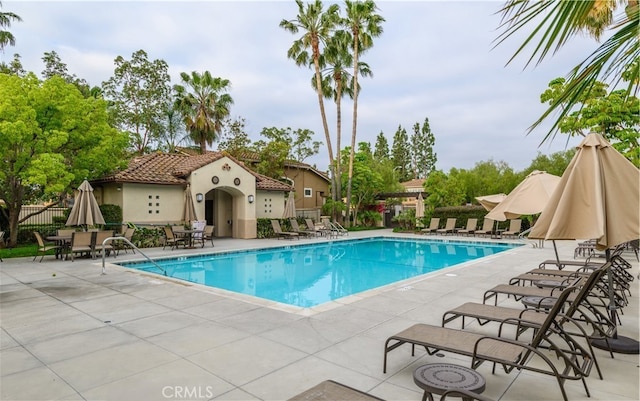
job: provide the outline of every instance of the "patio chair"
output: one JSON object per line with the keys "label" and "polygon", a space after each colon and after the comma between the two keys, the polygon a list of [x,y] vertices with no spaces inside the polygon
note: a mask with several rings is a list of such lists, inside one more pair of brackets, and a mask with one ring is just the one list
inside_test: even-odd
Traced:
{"label": "patio chair", "polygon": [[[575,291],[577,287],[570,287],[560,293],[557,301],[545,316],[545,320],[537,329],[530,341],[522,341],[501,337],[502,324],[498,336],[489,335],[425,324],[416,324],[388,338],[384,345],[383,373],[386,373],[388,353],[404,344],[410,344],[412,348],[412,356],[415,356],[415,346],[423,346],[429,356],[443,351],[471,357],[471,368],[475,369],[485,362],[493,363],[493,374],[497,365],[501,365],[506,374],[516,370],[525,370],[555,376],[564,400],[568,401],[564,385],[566,380],[581,380],[586,394],[590,396],[585,378],[589,376],[593,363],[593,356],[571,336],[564,335],[554,323],[569,295]],[[554,355],[553,359],[547,356],[549,349]],[[527,322],[517,322],[513,324],[527,324]],[[529,363],[535,358],[534,363]]]}
{"label": "patio chair", "polygon": [[[114,243],[114,245],[117,253],[118,255],[121,250],[124,250],[126,254],[130,248],[134,254],[135,253],[135,249],[128,243],[124,241],[118,241]],[[126,239],[130,242],[132,242],[132,239],[135,232],[135,228],[131,227],[127,227],[124,232],[122,236],[122,237]]]}
{"label": "patio chair", "polygon": [[278,220],[271,220],[271,224],[274,231],[278,239],[283,238],[295,239],[299,239],[299,234],[295,232],[285,231],[283,231]]}
{"label": "patio chair", "polygon": [[40,261],[42,263],[43,258],[48,251],[53,250],[58,251],[61,247],[52,243],[46,243],[39,232],[34,231],[33,233],[35,237],[38,244],[38,248],[35,256],[34,257],[33,261],[35,261],[39,254],[41,256]]}
{"label": "patio chair", "polygon": [[57,235],[60,236],[70,236],[77,230],[73,229],[58,229],[57,231]]}
{"label": "patio chair", "polygon": [[330,237],[335,237],[337,238],[339,234],[339,231],[337,227],[331,223],[329,219],[322,219],[323,229],[326,235]]}
{"label": "patio chair", "polygon": [[336,222],[330,222],[330,224],[334,226],[338,233],[338,235],[348,235],[349,231],[343,227],[340,223]]}
{"label": "patio chair", "polygon": [[440,222],[440,218],[431,218],[430,222],[429,227],[420,230],[422,234],[435,233],[435,232],[439,227]]}
{"label": "patio chair", "polygon": [[81,254],[88,254],[93,257],[95,243],[94,238],[95,232],[73,232],[71,238],[71,243],[69,252],[71,256],[72,261],[74,261],[75,255],[76,253]]}
{"label": "patio chair", "polygon": [[481,230],[477,230],[474,232],[474,236],[479,235],[485,236],[490,235],[493,233],[494,220],[486,218],[484,218],[484,220],[483,225]]}
{"label": "patio chair", "polygon": [[104,253],[105,256],[110,256],[108,255],[113,254],[114,258],[116,257],[115,247],[114,249],[113,241],[110,241],[104,244],[103,243],[106,239],[110,237],[114,237],[114,233],[113,229],[108,231],[99,231],[95,233],[94,246],[94,256],[100,253]]}
{"label": "patio chair", "polygon": [[477,227],[477,218],[469,218],[467,221],[466,228],[458,230],[456,234],[463,235],[467,235],[474,234],[475,231]]}
{"label": "patio chair", "polygon": [[164,226],[163,229],[165,234],[165,238],[163,247],[163,251],[167,245],[171,246],[171,250],[176,249],[179,244],[183,244],[187,243],[185,238],[177,237],[175,235],[172,228],[168,226]]}
{"label": "patio chair", "polygon": [[204,242],[209,241],[211,242],[212,247],[214,247],[213,238],[214,240],[214,230],[215,226],[213,225],[207,225],[204,227],[204,231],[202,237],[203,244],[204,246]]}
{"label": "patio chair", "polygon": [[456,220],[456,218],[448,218],[446,222],[445,228],[439,229],[436,230],[436,234],[445,234],[445,235],[449,233],[453,234],[455,230]]}
{"label": "patio chair", "polygon": [[497,305],[498,299],[498,295],[502,294],[511,297],[518,301],[525,297],[529,298],[533,297],[546,298],[556,298],[567,288],[583,285],[584,277],[577,277],[575,278],[568,278],[563,281],[562,285],[551,288],[541,288],[534,286],[524,286],[504,284],[497,285],[486,291],[483,296],[483,303],[487,303],[490,299],[494,298],[494,305]]}
{"label": "patio chair", "polygon": [[290,218],[290,222],[292,229],[292,231],[301,235],[307,236],[316,236],[317,234],[318,233],[314,230],[307,230],[301,229],[301,228],[298,223],[297,220],[292,218],[291,220]]}
{"label": "patio chair", "polygon": [[519,235],[521,231],[522,220],[520,219],[512,219],[511,221],[510,219],[510,224],[509,229],[503,232],[502,231],[502,236],[508,236],[515,237]]}
{"label": "patio chair", "polygon": [[315,235],[324,236],[325,234],[324,230],[318,227],[314,224],[313,220],[309,218],[305,218],[305,223],[307,232],[308,231],[313,231],[317,234]]}

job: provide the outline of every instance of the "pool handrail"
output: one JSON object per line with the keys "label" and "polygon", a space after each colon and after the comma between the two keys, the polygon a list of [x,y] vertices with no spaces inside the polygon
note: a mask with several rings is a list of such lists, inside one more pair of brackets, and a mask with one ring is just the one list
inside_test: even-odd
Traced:
{"label": "pool handrail", "polygon": [[[124,241],[134,249],[138,251],[145,258],[162,272],[164,276],[168,276],[166,270],[160,266],[137,247],[130,241],[126,238],[121,236],[116,236],[114,237],[109,237],[104,240],[102,244],[104,246],[107,241],[112,241],[117,240]],[[102,275],[106,275],[105,262],[105,258],[106,252],[102,252]]]}

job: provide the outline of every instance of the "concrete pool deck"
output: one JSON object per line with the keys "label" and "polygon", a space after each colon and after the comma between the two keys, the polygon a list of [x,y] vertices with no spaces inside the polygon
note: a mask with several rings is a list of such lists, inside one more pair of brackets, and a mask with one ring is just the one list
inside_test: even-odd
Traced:
{"label": "concrete pool deck", "polygon": [[[440,325],[443,312],[468,301],[481,302],[484,291],[536,266],[540,261],[555,258],[551,244],[535,249],[528,240],[525,246],[355,296],[307,311],[173,280],[108,264],[105,275],[101,274],[101,260],[60,261],[48,256],[41,264],[28,258],[5,259],[0,265],[0,400],[182,400],[284,400],[329,378],[388,400],[421,400],[422,393],[412,380],[412,371],[423,363],[447,361],[469,366],[470,359],[447,353],[442,358],[419,351],[411,358],[409,345],[390,353],[387,375],[381,372],[385,338],[418,322]],[[615,359],[597,348],[595,352],[606,379],[600,380],[594,370],[587,381],[592,396],[588,399],[580,382],[565,383],[569,400],[640,400],[639,355],[615,354]],[[495,400],[556,400],[562,397],[555,378],[530,372],[492,373],[490,363],[478,368],[488,382],[484,395]],[[286,245],[289,241],[216,239],[215,246],[190,250],[143,249],[151,257]],[[623,255],[633,266],[632,297],[621,318],[620,335],[639,339],[638,264],[634,254]],[[562,259],[571,259],[577,241],[561,241],[557,244]],[[412,234],[394,234],[389,230],[349,234],[349,238],[384,235],[415,238]],[[494,324],[479,327],[473,322],[467,329],[495,333]],[[119,254],[117,261],[141,259],[140,254]],[[500,305],[518,305],[502,296]],[[316,239],[302,239],[291,244],[320,241]],[[452,240],[458,237],[432,237]]]}

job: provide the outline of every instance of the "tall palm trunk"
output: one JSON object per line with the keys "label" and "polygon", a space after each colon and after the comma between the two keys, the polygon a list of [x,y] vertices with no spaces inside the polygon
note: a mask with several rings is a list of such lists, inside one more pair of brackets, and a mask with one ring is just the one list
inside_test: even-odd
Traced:
{"label": "tall palm trunk", "polygon": [[[336,197],[335,201],[341,200],[342,196],[341,175],[342,177],[341,154],[341,106],[342,88],[342,84],[341,77],[340,77],[334,81],[337,82],[336,107],[337,108],[336,113],[337,124],[336,137],[337,144],[336,155],[337,155],[336,162],[336,167],[335,176],[336,174],[335,187]],[[340,217],[339,221],[343,221]],[[334,214],[334,220],[336,217]]]}
{"label": "tall palm trunk", "polygon": [[[353,168],[356,141],[357,125],[357,109],[359,92],[358,87],[358,47],[357,32],[354,32],[354,51],[354,55],[353,92],[353,114],[352,127],[351,146],[349,158],[348,180],[347,187],[347,193],[346,208],[347,217],[346,226],[350,227],[351,223],[350,216]],[[356,217],[354,213],[354,226],[356,223]]]}

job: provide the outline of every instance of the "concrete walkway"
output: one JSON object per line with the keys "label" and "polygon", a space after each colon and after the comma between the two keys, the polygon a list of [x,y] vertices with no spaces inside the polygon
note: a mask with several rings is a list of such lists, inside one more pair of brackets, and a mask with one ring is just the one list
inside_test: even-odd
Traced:
{"label": "concrete walkway", "polygon": [[[426,355],[421,349],[411,358],[409,345],[390,353],[388,374],[381,373],[385,338],[418,322],[440,325],[443,312],[468,301],[481,302],[485,290],[554,257],[551,243],[540,249],[527,242],[525,246],[309,310],[302,310],[188,283],[184,283],[107,264],[107,275],[101,275],[101,262],[76,259],[75,263],[47,257],[41,264],[28,258],[6,259],[0,265],[0,400],[284,400],[326,379],[332,379],[388,400],[420,400],[422,394],[412,381],[412,371],[423,363],[448,361],[468,366],[471,359],[445,353],[444,358]],[[639,355],[615,354],[615,360],[602,350],[595,350],[606,380],[598,380],[595,370],[587,380],[592,396],[588,399],[580,382],[566,383],[569,400],[639,400]],[[477,369],[488,380],[484,395],[497,400],[558,400],[562,397],[555,378],[529,372],[491,373],[491,366],[486,364]],[[633,282],[631,304],[623,311],[620,334],[639,339],[638,279]],[[284,241],[222,239],[204,248],[205,252],[284,245]],[[203,252],[203,248],[184,252],[149,248],[150,257]],[[571,260],[576,241],[558,242],[561,257]],[[468,330],[496,331],[497,326],[469,324]],[[394,234],[388,230],[369,233],[351,233],[350,237]],[[638,263],[632,253],[624,257],[633,264],[633,276],[638,277]],[[117,257],[117,261],[142,258],[131,253]],[[520,306],[502,296],[502,306]],[[300,243],[320,240],[303,238]]]}

